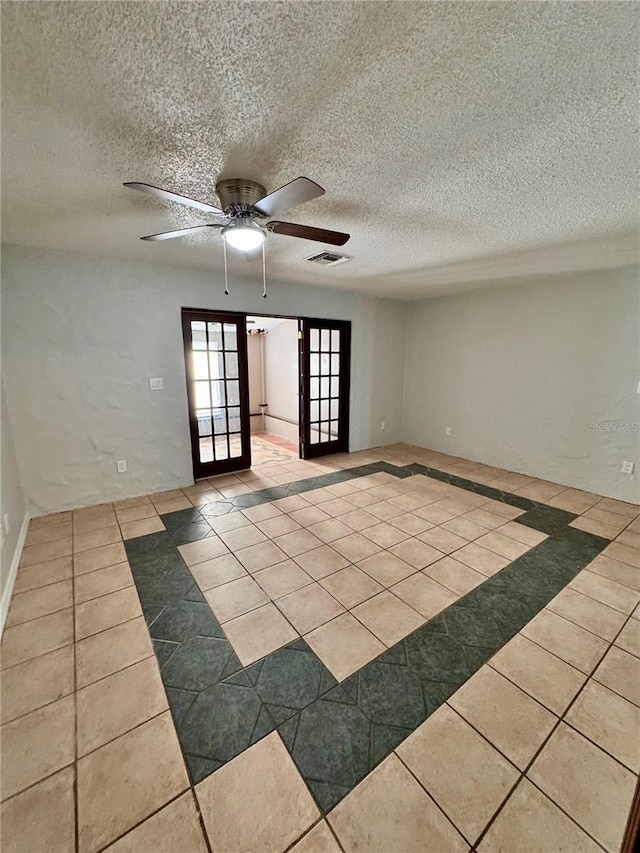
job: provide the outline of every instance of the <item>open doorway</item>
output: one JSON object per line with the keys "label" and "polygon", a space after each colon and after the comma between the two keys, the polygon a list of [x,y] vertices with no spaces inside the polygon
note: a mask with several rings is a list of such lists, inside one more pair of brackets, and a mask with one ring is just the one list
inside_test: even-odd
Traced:
{"label": "open doorway", "polygon": [[271,462],[286,462],[299,458],[299,388],[300,382],[298,352],[298,320],[269,316],[248,315],[246,319],[247,337],[247,352],[252,465],[258,467]]}

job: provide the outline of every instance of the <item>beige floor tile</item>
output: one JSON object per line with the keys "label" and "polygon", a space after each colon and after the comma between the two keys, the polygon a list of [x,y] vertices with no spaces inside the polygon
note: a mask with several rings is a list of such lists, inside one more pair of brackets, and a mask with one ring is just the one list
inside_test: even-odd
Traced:
{"label": "beige floor tile", "polygon": [[115,510],[118,520],[121,525],[127,523],[144,519],[156,517],[157,515],[155,508],[150,502]]}
{"label": "beige floor tile", "polygon": [[566,587],[546,606],[551,610],[578,625],[607,640],[612,641],[617,634],[626,617],[625,614],[570,588]]}
{"label": "beige floor tile", "polygon": [[418,572],[390,588],[393,593],[425,617],[430,619],[460,598],[459,596],[435,581],[431,577],[427,577],[425,573]]}
{"label": "beige floor tile", "polygon": [[74,592],[76,605],[134,585],[132,573],[128,563],[122,563],[78,576],[75,581]]}
{"label": "beige floor tile", "polygon": [[635,548],[614,542],[610,543],[601,554],[626,564],[640,570],[640,550]]}
{"label": "beige floor tile", "polygon": [[563,713],[586,680],[586,676],[582,673],[544,649],[520,635],[516,635],[490,661],[491,666],[549,709],[559,715]]}
{"label": "beige floor tile", "polygon": [[622,649],[612,646],[593,675],[594,679],[640,707],[640,659]]}
{"label": "beige floor tile", "polygon": [[94,853],[122,835],[190,786],[170,714],[166,712],[145,723],[78,760],[77,768],[79,853]]}
{"label": "beige floor tile", "polygon": [[366,528],[361,531],[362,535],[370,539],[382,548],[389,548],[397,544],[410,538],[409,534],[385,522],[381,522],[370,527]]}
{"label": "beige floor tile", "polygon": [[630,619],[618,636],[614,644],[627,652],[640,658],[640,622],[636,619]]}
{"label": "beige floor tile", "polygon": [[344,612],[344,607],[316,582],[277,600],[277,605],[288,620],[300,634],[305,634]]}
{"label": "beige floor tile", "polygon": [[267,536],[272,539],[302,529],[300,525],[287,515],[281,514],[279,516],[259,522],[255,525]]}
{"label": "beige floor tile", "polygon": [[413,513],[435,525],[441,525],[446,522],[451,520],[459,515],[459,513],[441,505],[440,500],[415,509]]}
{"label": "beige floor tile", "polygon": [[307,528],[314,524],[324,521],[330,520],[331,516],[323,511],[320,507],[312,506],[291,512],[289,517],[302,527]]}
{"label": "beige floor tile", "polygon": [[73,762],[75,753],[74,737],[75,715],[75,702],[73,696],[67,696],[19,718],[2,726],[0,733],[2,744],[1,783],[2,796],[5,800]]}
{"label": "beige floor tile", "polygon": [[492,747],[448,705],[443,705],[395,750],[402,760],[425,787],[467,840],[473,844],[518,779],[518,770]]}
{"label": "beige floor tile", "polygon": [[305,496],[297,495],[291,496],[272,502],[272,505],[283,512],[290,513],[300,509],[306,508],[310,505],[306,493]]}
{"label": "beige floor tile", "polygon": [[617,537],[616,542],[636,549],[640,549],[640,533],[629,530],[626,530]]}
{"label": "beige floor tile", "polygon": [[0,823],[2,827],[2,853],[72,853],[75,848],[75,828],[74,773],[71,767],[62,770],[2,804]]}
{"label": "beige floor tile", "polygon": [[195,565],[229,553],[227,548],[223,541],[217,536],[212,536],[177,547],[186,564],[190,567]]}
{"label": "beige floor tile", "polygon": [[447,556],[424,569],[425,574],[456,594],[456,596],[463,596],[486,580],[486,576],[451,557]]}
{"label": "beige floor tile", "polygon": [[578,696],[566,715],[564,720],[637,774],[640,768],[640,739],[637,735],[640,730],[640,708],[597,682],[591,679]]}
{"label": "beige floor tile", "polygon": [[20,562],[20,568],[27,567],[69,556],[72,552],[71,535],[67,537],[50,542],[28,546],[24,548]]}
{"label": "beige floor tile", "polygon": [[14,595],[67,579],[72,577],[72,556],[67,556],[43,563],[37,564],[27,567],[21,567],[17,573],[13,591]]}
{"label": "beige floor tile", "polygon": [[444,554],[448,554],[459,549],[467,544],[467,540],[460,536],[442,527],[435,527],[417,536],[418,539],[436,549]]}
{"label": "beige floor tile", "polygon": [[311,577],[317,580],[325,577],[349,565],[349,561],[340,554],[327,545],[299,555],[295,560]]}
{"label": "beige floor tile", "polygon": [[76,534],[73,539],[73,549],[74,553],[78,553],[111,544],[118,543],[122,539],[118,525],[113,525],[85,533]]}
{"label": "beige floor tile", "polygon": [[342,498],[334,498],[329,501],[323,502],[322,507],[323,511],[334,517],[351,512],[353,508],[351,504],[346,501]]}
{"label": "beige floor tile", "polygon": [[104,853],[179,853],[207,853],[207,848],[192,792],[187,792],[160,810],[106,849]]}
{"label": "beige floor tile", "polygon": [[[266,503],[257,506],[248,508],[241,510],[240,517],[244,516],[252,522],[255,523],[264,521],[268,519],[279,517],[284,513],[272,503]],[[239,513],[232,513],[225,518],[232,518]]]}
{"label": "beige floor tile", "polygon": [[361,491],[356,493],[352,493],[345,497],[345,500],[355,507],[360,508],[365,508],[379,502],[377,498],[366,491]]}
{"label": "beige floor tile", "polygon": [[341,853],[341,849],[336,840],[327,823],[323,820],[317,824],[291,849],[291,853]]}
{"label": "beige floor tile", "polygon": [[409,535],[414,536],[427,530],[435,526],[433,523],[413,513],[406,513],[389,520],[389,522],[392,526],[396,527]]}
{"label": "beige floor tile", "polygon": [[302,554],[322,546],[323,541],[314,535],[308,530],[303,528],[278,537],[274,540],[274,544],[280,548],[290,557],[294,558]]}
{"label": "beige floor tile", "polygon": [[488,530],[496,529],[504,524],[505,520],[504,516],[500,515],[496,512],[491,512],[485,509],[474,509],[462,516],[461,518],[474,523],[480,525]]}
{"label": "beige floor tile", "polygon": [[258,544],[267,541],[267,537],[257,526],[253,525],[245,526],[226,532],[220,534],[220,537],[224,543],[232,552]]}
{"label": "beige floor tile", "polygon": [[571,512],[578,514],[583,513],[600,500],[599,496],[578,490],[574,489],[566,489],[566,490],[551,498],[546,501],[548,505]]}
{"label": "beige floor tile", "polygon": [[442,558],[443,554],[438,550],[417,539],[408,539],[389,549],[390,553],[396,556],[416,569],[422,569]]}
{"label": "beige floor tile", "polygon": [[189,509],[193,506],[190,501],[186,496],[183,496],[161,501],[154,501],[154,505],[158,514],[160,515],[172,513],[184,509]]}
{"label": "beige floor tile", "polygon": [[377,517],[379,520],[384,521],[391,522],[394,518],[404,514],[404,510],[390,502],[389,500],[384,500],[366,507],[367,512]]}
{"label": "beige floor tile", "polygon": [[557,722],[557,717],[489,666],[484,666],[448,700],[450,705],[512,762],[522,770],[526,767]]}
{"label": "beige floor tile", "polygon": [[442,523],[442,529],[452,533],[468,541],[472,541],[486,534],[487,528],[470,520],[465,517],[458,517]]}
{"label": "beige floor tile", "polygon": [[619,534],[619,527],[609,525],[601,521],[582,515],[570,522],[569,526],[592,534],[607,539],[612,540]]}
{"label": "beige floor tile", "polygon": [[488,577],[493,575],[510,564],[511,560],[495,553],[483,547],[476,542],[472,542],[455,552],[455,559],[467,565]]}
{"label": "beige floor tile", "polygon": [[619,850],[634,792],[636,779],[633,774],[608,755],[562,722],[533,764],[527,775],[549,797],[591,835],[613,853]]}
{"label": "beige floor tile", "polygon": [[627,517],[630,520],[640,515],[640,506],[612,499],[606,498],[599,501],[596,505],[598,509],[610,512]]}
{"label": "beige floor tile", "polygon": [[255,572],[280,562],[286,560],[287,556],[279,547],[269,540],[234,552],[236,557],[249,572]]}
{"label": "beige floor tile", "polygon": [[244,667],[297,638],[298,634],[282,615],[274,604],[270,603],[225,623],[224,630]]}
{"label": "beige floor tile", "polygon": [[539,531],[522,524],[516,521],[509,521],[501,527],[496,530],[496,532],[511,539],[526,545],[533,547],[548,539],[548,534]]}
{"label": "beige floor tile", "polygon": [[78,756],[92,751],[168,709],[167,701],[155,657],[149,657],[108,677],[79,690],[77,694],[77,732]]}
{"label": "beige floor tile", "polygon": [[50,614],[70,607],[73,603],[73,589],[71,580],[64,580],[49,585],[14,595],[11,600],[6,622],[7,627],[12,627],[24,622],[31,621]]}
{"label": "beige floor tile", "polygon": [[588,570],[583,570],[569,583],[570,587],[588,596],[628,615],[640,601],[640,594],[616,582]]}
{"label": "beige floor tile", "polygon": [[477,848],[478,853],[510,853],[514,851],[521,853],[550,853],[550,851],[567,851],[567,853],[600,853],[601,848],[541,792],[526,779],[523,779],[509,799]]}
{"label": "beige floor tile", "polygon": [[362,561],[381,550],[380,546],[360,533],[354,532],[349,533],[351,534],[332,542],[332,547],[352,563]]}
{"label": "beige floor tile", "polygon": [[339,539],[349,535],[353,532],[351,528],[344,524],[339,519],[331,518],[328,520],[318,522],[308,526],[308,531],[325,543],[331,543]]}
{"label": "beige floor tile", "polygon": [[153,649],[143,617],[139,617],[82,640],[76,644],[76,672],[78,689],[114,673],[153,654]]}
{"label": "beige floor tile", "polygon": [[[208,522],[214,531],[219,535],[226,532],[248,526],[253,523],[249,518],[244,516],[248,510],[238,512],[234,512],[218,517],[209,517]],[[269,507],[272,505],[267,504],[252,508],[257,510],[263,508]],[[274,514],[280,514],[280,510],[274,510]]]}
{"label": "beige floor tile", "polygon": [[566,487],[555,483],[539,480],[518,489],[516,493],[535,501],[543,502],[566,490]]}
{"label": "beige floor tile", "polygon": [[1,697],[1,720],[3,724],[35,710],[74,692],[74,667],[73,646],[69,645],[3,671],[0,681]]}
{"label": "beige floor tile", "polygon": [[361,603],[382,591],[383,587],[364,572],[354,566],[350,566],[321,580],[321,585],[345,607],[349,609]]}
{"label": "beige floor tile", "polygon": [[224,623],[266,604],[269,600],[261,588],[251,576],[245,576],[209,590],[205,592],[205,597],[219,621]]}
{"label": "beige floor tile", "polygon": [[73,513],[73,528],[74,534],[80,534],[117,524],[117,516],[109,504],[108,506],[90,507]]}
{"label": "beige floor tile", "polygon": [[280,598],[313,583],[313,579],[292,560],[288,560],[257,572],[253,576],[255,580],[272,600]]}
{"label": "beige floor tile", "polygon": [[148,494],[121,500],[113,503],[113,507],[116,513],[129,508],[151,504],[151,498]]}
{"label": "beige floor tile", "polygon": [[146,518],[132,521],[121,524],[122,535],[125,540],[129,540],[135,538],[148,535],[154,533],[160,532],[166,529],[163,521],[158,515]]}
{"label": "beige floor tile", "polygon": [[340,521],[345,524],[353,530],[357,531],[361,531],[365,529],[380,524],[379,518],[361,509],[355,509],[340,516]]}
{"label": "beige floor tile", "polygon": [[5,628],[0,649],[2,668],[13,666],[74,642],[74,633],[73,610],[70,608],[27,623],[23,623],[12,628]]}
{"label": "beige floor tile", "polygon": [[395,755],[391,754],[336,806],[328,817],[346,853],[355,853],[361,851],[376,851],[382,853],[423,853],[427,850],[442,853],[455,853],[469,850],[468,845]]}
{"label": "beige floor tile", "polygon": [[201,590],[205,591],[219,586],[233,580],[247,576],[247,572],[237,559],[231,553],[226,553],[221,556],[191,566],[191,571]]}
{"label": "beige floor tile", "polygon": [[25,548],[34,545],[39,545],[69,537],[72,533],[72,527],[71,520],[69,519],[54,524],[50,524],[34,528],[32,523],[30,523],[25,543]]}
{"label": "beige floor tile", "polygon": [[29,526],[29,530],[41,529],[48,526],[63,523],[63,522],[70,523],[72,519],[72,511],[66,511],[64,512],[54,513],[49,515],[32,518]]}
{"label": "beige floor tile", "polygon": [[532,547],[517,541],[503,534],[497,529],[485,534],[476,541],[477,545],[487,549],[511,561],[523,555]]}
{"label": "beige floor tile", "polygon": [[521,630],[523,635],[583,672],[589,674],[595,667],[606,651],[607,643],[601,638],[567,620],[550,610],[543,610]]}
{"label": "beige floor tile", "polygon": [[640,569],[637,568],[607,556],[603,553],[595,558],[589,565],[589,570],[629,588],[640,593]]}
{"label": "beige floor tile", "polygon": [[395,644],[422,625],[425,621],[425,617],[396,596],[390,591],[386,590],[352,609],[352,614],[360,621],[379,639],[389,647]]}
{"label": "beige floor tile", "polygon": [[123,543],[116,543],[89,550],[81,553],[74,556],[74,573],[78,575],[121,563],[127,561],[127,556]]}
{"label": "beige floor tile", "polygon": [[359,562],[358,567],[364,571],[384,587],[389,587],[401,581],[405,578],[415,573],[416,569],[403,560],[388,551],[384,551]]}
{"label": "beige floor tile", "polygon": [[305,636],[305,640],[336,678],[341,681],[358,670],[367,663],[385,651],[386,647],[356,619],[349,613],[345,613],[335,619],[321,626]]}
{"label": "beige floor tile", "polygon": [[284,851],[319,818],[320,814],[304,782],[278,734],[274,732],[251,747],[197,785],[195,789],[205,826],[214,850],[227,851]]}
{"label": "beige floor tile", "polygon": [[142,611],[135,586],[130,586],[77,605],[76,610],[76,641],[80,640],[142,615]]}

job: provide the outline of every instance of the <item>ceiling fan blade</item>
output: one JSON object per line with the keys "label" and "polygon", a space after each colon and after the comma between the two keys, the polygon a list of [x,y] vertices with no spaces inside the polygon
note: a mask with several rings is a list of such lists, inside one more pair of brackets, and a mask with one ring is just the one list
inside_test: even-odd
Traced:
{"label": "ceiling fan blade", "polygon": [[224,226],[218,224],[206,224],[202,225],[175,230],[142,237],[139,239],[147,241],[161,241],[183,236],[204,231],[210,228],[220,228]]}
{"label": "ceiling fan blade", "polygon": [[305,177],[299,177],[269,194],[254,204],[253,208],[265,217],[272,217],[278,213],[323,195],[325,191],[321,186]]}
{"label": "ceiling fan blade", "polygon": [[278,221],[270,221],[266,226],[269,231],[279,234],[306,239],[338,246],[342,246],[350,239],[350,235],[345,233],[298,224]]}
{"label": "ceiling fan blade", "polygon": [[126,182],[122,186],[142,191],[162,199],[182,204],[199,210],[217,215],[224,215],[222,210],[209,204],[192,199],[148,184],[137,182]]}

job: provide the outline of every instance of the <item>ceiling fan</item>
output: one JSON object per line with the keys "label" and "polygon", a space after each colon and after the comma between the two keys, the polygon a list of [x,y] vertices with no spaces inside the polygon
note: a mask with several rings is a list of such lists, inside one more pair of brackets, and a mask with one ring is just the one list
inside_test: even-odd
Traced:
{"label": "ceiling fan", "polygon": [[123,186],[145,192],[156,197],[182,204],[213,215],[224,218],[225,222],[210,223],[142,237],[142,240],[157,241],[175,238],[205,231],[212,228],[220,229],[226,245],[249,254],[263,245],[267,232],[306,239],[339,246],[344,245],[350,238],[350,234],[271,219],[275,215],[290,208],[323,195],[326,191],[316,183],[305,177],[299,177],[268,194],[263,186],[253,181],[235,178],[219,181],[216,186],[216,192],[220,202],[220,208],[145,183],[127,182]]}

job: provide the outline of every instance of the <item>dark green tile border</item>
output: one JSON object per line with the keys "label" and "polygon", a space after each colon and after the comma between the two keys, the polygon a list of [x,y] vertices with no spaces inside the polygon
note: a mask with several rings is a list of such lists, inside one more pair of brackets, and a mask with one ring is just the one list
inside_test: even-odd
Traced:
{"label": "dark green tile border", "polygon": [[[575,515],[420,464],[399,467],[380,461],[162,516],[167,530],[125,542],[135,582],[153,641],[177,732],[194,785],[263,737],[277,729],[323,813],[327,812],[530,620],[606,546],[607,540],[567,526]],[[205,519],[382,471],[402,479],[419,473],[525,510],[517,522],[551,534],[545,540],[339,685],[304,640],[297,640],[244,669],[177,550],[178,545],[215,535]]]}

